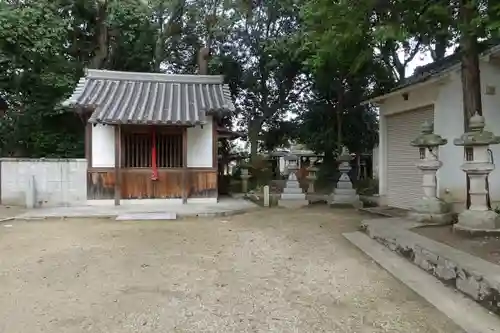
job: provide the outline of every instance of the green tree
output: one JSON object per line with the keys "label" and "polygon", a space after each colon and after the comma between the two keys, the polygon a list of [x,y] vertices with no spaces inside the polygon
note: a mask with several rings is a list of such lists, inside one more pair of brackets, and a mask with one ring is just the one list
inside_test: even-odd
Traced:
{"label": "green tree", "polygon": [[85,67],[92,67],[125,70],[149,70],[152,66],[152,53],[155,31],[151,26],[151,13],[141,0],[106,1],[64,0],[51,1],[47,0],[27,0],[14,3],[0,3],[0,89],[10,104],[10,108],[0,122],[0,134],[3,139],[0,145],[2,155],[29,156],[51,156],[68,157],[83,156],[83,125],[85,119],[57,107],[60,101],[70,94]]}
{"label": "green tree", "polygon": [[[384,91],[392,87],[400,69],[396,66],[387,66],[391,53],[386,50],[388,57],[380,57],[374,50],[376,40],[372,34],[373,20],[367,13],[374,8],[358,6],[351,2],[338,1],[330,2],[320,1],[306,3],[303,10],[303,26],[299,37],[303,43],[303,48],[308,56],[307,63],[313,84],[312,97],[305,112],[300,115],[302,141],[318,152],[324,152],[326,156],[340,152],[342,145],[347,145],[352,152],[363,152],[372,148],[377,138],[377,128],[376,115],[370,107],[359,104],[376,91]],[[376,9],[382,13],[382,8]]]}
{"label": "green tree", "polygon": [[273,0],[262,2],[253,2],[237,0],[234,5],[232,21],[234,22],[231,41],[224,46],[227,56],[232,58],[239,67],[238,74],[238,89],[236,104],[239,110],[240,124],[247,131],[251,149],[251,157],[255,159],[259,146],[259,140],[263,138],[264,131],[280,121],[284,120],[285,115],[291,110],[299,99],[307,83],[301,75],[302,65],[302,58],[293,50],[298,48],[295,40],[291,38],[298,28],[298,20],[299,8],[293,0]]}

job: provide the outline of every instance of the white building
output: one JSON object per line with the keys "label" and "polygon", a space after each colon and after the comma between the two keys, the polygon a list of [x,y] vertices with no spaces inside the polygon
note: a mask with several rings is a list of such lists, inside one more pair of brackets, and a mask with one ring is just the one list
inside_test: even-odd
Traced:
{"label": "white building", "polygon": [[[420,126],[426,120],[433,120],[435,133],[449,140],[447,145],[440,147],[439,155],[443,165],[437,175],[438,196],[452,205],[454,211],[460,211],[465,207],[466,195],[466,177],[460,166],[464,160],[464,148],[453,145],[453,140],[464,132],[463,101],[460,59],[456,54],[441,61],[419,68],[414,76],[408,78],[404,84],[389,93],[366,101],[378,105],[380,112],[380,129],[377,164],[379,183],[379,193],[383,203],[393,207],[410,208],[415,201],[422,196],[422,181],[420,172],[415,165],[419,158],[418,148],[411,147],[409,142],[420,133]],[[483,53],[480,60],[481,82],[481,91],[483,114],[486,120],[486,129],[500,136],[500,46],[496,46]],[[500,169],[492,172],[489,179],[492,206],[496,208],[496,202],[500,202]],[[500,145],[490,146],[494,160],[500,162]]]}

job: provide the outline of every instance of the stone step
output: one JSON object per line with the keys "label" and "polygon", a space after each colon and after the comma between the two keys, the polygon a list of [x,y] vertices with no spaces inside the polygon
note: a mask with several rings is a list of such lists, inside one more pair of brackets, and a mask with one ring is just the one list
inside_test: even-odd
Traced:
{"label": "stone step", "polygon": [[118,221],[136,221],[157,220],[175,220],[177,219],[177,215],[176,213],[168,212],[163,212],[159,213],[133,213],[118,215],[115,220]]}
{"label": "stone step", "polygon": [[283,191],[283,193],[290,194],[302,194],[303,192],[301,188],[285,188]]}
{"label": "stone step", "polygon": [[282,193],[280,197],[281,200],[304,200],[306,199],[306,195],[303,193]]}

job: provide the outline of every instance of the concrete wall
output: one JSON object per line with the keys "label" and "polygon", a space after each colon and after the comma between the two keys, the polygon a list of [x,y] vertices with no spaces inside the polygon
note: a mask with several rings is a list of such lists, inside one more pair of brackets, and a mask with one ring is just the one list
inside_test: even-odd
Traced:
{"label": "concrete wall", "polygon": [[98,124],[92,128],[92,167],[115,167],[115,130],[114,126],[104,125]]}
{"label": "concrete wall", "polygon": [[212,117],[207,117],[207,124],[203,125],[203,129],[199,126],[191,127],[187,129],[187,167],[213,167],[213,126]]}
{"label": "concrete wall", "polygon": [[[385,115],[411,110],[424,105],[435,104],[435,116],[434,121],[435,133],[439,134],[448,140],[448,144],[440,148],[439,154],[443,165],[438,174],[438,195],[444,200],[453,204],[454,210],[459,211],[463,209],[466,196],[465,189],[465,176],[460,167],[463,162],[464,155],[463,148],[454,145],[452,141],[463,133],[463,102],[460,69],[450,73],[438,82],[432,83],[409,92],[408,100],[404,101],[400,94],[387,99],[380,106],[380,127],[378,163],[379,165],[380,193],[385,194],[386,177],[391,176],[386,174],[386,140]],[[486,119],[486,129],[500,136],[500,67],[485,61],[481,61],[481,82],[483,113]],[[491,174],[489,179],[491,198],[495,206],[500,200],[500,145],[491,146],[497,168]],[[495,87],[497,91],[493,94],[486,94],[487,86]]]}
{"label": "concrete wall", "polygon": [[34,177],[35,196],[34,200],[36,206],[66,206],[81,203],[85,203],[87,199],[87,190],[86,179],[87,163],[86,159],[28,159],[0,158],[1,176],[1,203],[5,205],[17,205],[24,206],[26,203],[26,195],[29,179]]}

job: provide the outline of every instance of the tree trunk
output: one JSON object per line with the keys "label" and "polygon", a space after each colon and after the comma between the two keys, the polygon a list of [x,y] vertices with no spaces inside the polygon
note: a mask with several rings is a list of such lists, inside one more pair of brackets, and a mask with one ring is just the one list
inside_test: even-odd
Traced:
{"label": "tree trunk", "polygon": [[338,104],[336,110],[336,114],[337,136],[337,140],[338,154],[340,155],[342,152],[343,137],[342,134],[342,119],[344,107],[344,90],[343,86],[341,86],[338,95]]}
{"label": "tree trunk", "polygon": [[464,27],[462,32],[461,41],[461,51],[462,83],[463,101],[464,123],[464,129],[468,131],[468,120],[477,112],[482,115],[481,87],[480,78],[479,57],[477,36],[471,28],[472,22],[476,16],[475,8],[471,7],[471,0],[461,0],[461,15],[462,23]]}
{"label": "tree trunk", "polygon": [[162,0],[158,6],[157,10],[158,20],[158,29],[159,29],[157,37],[155,44],[154,56],[153,69],[154,72],[160,72],[161,68],[161,64],[163,60],[164,56],[165,42],[165,35],[164,31],[165,27],[164,18],[165,10],[164,5]]}
{"label": "tree trunk", "polygon": [[253,120],[249,122],[249,131],[250,153],[250,160],[253,162],[257,156],[258,152],[258,146],[260,127],[261,122],[258,120]]}
{"label": "tree trunk", "polygon": [[433,61],[437,61],[441,60],[445,57],[446,53],[446,49],[448,44],[448,36],[444,35],[445,34],[441,34],[436,37],[435,46],[433,50],[431,51],[431,55],[433,59]]}
{"label": "tree trunk", "polygon": [[[477,9],[473,4],[473,0],[460,0],[460,17],[462,25],[461,38],[460,44],[461,50],[461,79],[462,83],[464,131],[469,131],[469,120],[476,112],[482,116],[481,86],[480,77],[479,56],[476,30],[473,24],[474,19],[477,15]],[[466,207],[469,208],[471,203],[469,191],[470,191],[470,179],[466,175],[466,190],[467,194],[466,201]],[[487,201],[490,206],[490,199],[488,194]],[[486,189],[488,189],[488,180],[486,180]]]}
{"label": "tree trunk", "polygon": [[106,22],[107,14],[107,10],[108,0],[98,0],[96,4],[97,6],[97,15],[96,20],[97,32],[96,41],[97,47],[94,56],[91,61],[90,67],[96,69],[101,69],[105,61],[108,56],[108,28]]}

